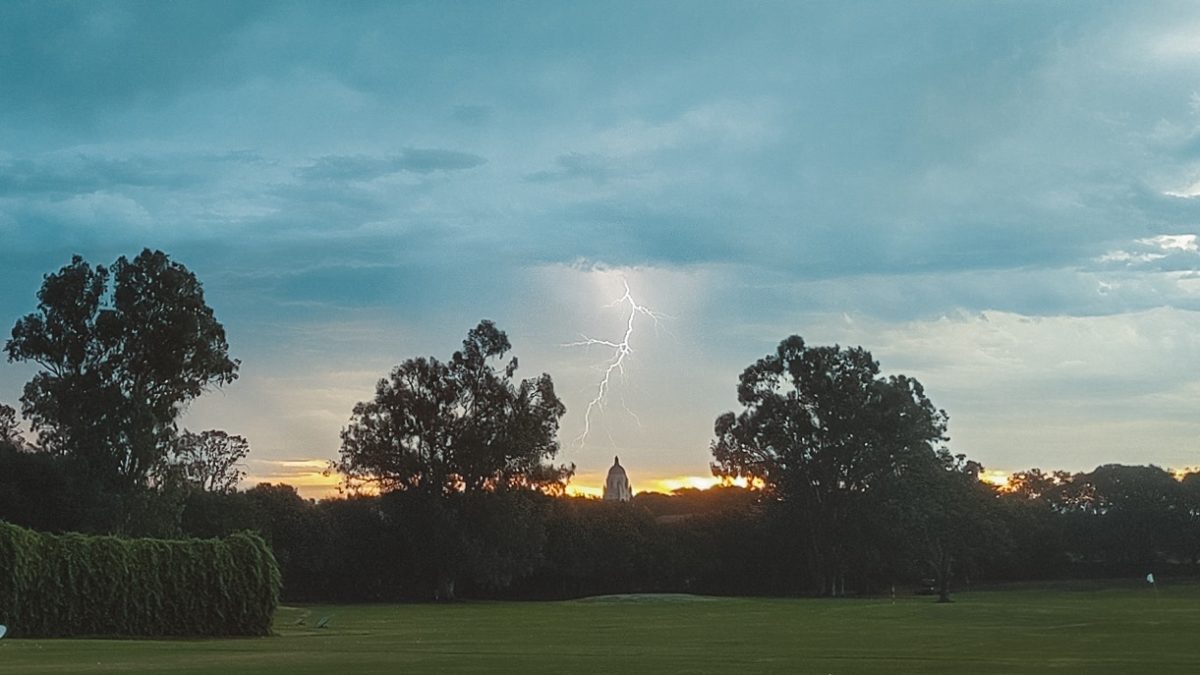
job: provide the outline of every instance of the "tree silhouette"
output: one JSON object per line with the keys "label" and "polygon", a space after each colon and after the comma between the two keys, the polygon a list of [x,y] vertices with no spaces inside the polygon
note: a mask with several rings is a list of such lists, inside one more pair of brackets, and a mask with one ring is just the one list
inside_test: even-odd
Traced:
{"label": "tree silhouette", "polygon": [[0,403],[0,445],[9,445],[18,449],[24,447],[25,442],[20,430],[16,410],[10,406]]}
{"label": "tree silhouette", "polygon": [[384,499],[401,540],[412,542],[412,576],[426,580],[438,600],[454,599],[457,578],[465,574],[484,586],[503,586],[541,561],[543,523],[522,493],[534,488],[561,493],[574,467],[549,464],[558,451],[557,429],[565,408],[556,396],[550,375],[514,382],[518,359],[502,360],[511,347],[506,334],[486,319],[469,332],[461,350],[444,363],[432,358],[407,359],[377,384],[375,399],[355,405],[350,425],[342,432],[342,449],[336,466],[352,482],[372,482],[388,493]]}
{"label": "tree silhouette", "polygon": [[738,397],[745,409],[739,414],[727,413],[717,418],[712,446],[714,475],[732,478],[743,477],[761,481],[768,496],[788,505],[798,521],[813,581],[822,593],[835,595],[844,584],[850,515],[867,511],[861,503],[872,487],[916,464],[949,460],[949,453],[940,445],[945,439],[946,415],[931,404],[918,381],[904,376],[880,377],[878,365],[863,348],[808,347],[798,335],[782,340],[777,350],[744,370],[739,381]]}
{"label": "tree silhouette", "polygon": [[486,319],[469,332],[462,349],[444,363],[432,357],[410,359],[395,367],[389,378],[379,380],[373,400],[356,404],[349,426],[342,433],[342,446],[336,468],[353,481],[371,482],[386,490],[400,489],[442,494],[520,487],[539,488],[563,484],[574,468],[548,464],[558,451],[557,429],[565,408],[557,397],[549,374],[514,383],[517,361],[515,357],[495,368],[511,347],[506,335]]}
{"label": "tree silhouette", "polygon": [[939,602],[951,602],[951,581],[961,567],[1008,547],[1007,533],[998,516],[998,501],[992,488],[978,480],[980,466],[960,455],[951,462],[912,463],[905,473],[889,481],[885,489],[888,499],[884,508],[895,528],[901,549],[933,579]]}
{"label": "tree silhouette", "polygon": [[37,311],[18,320],[5,347],[9,361],[34,361],[42,368],[26,386],[22,397],[23,411],[37,433],[42,449],[80,459],[91,475],[129,486],[141,485],[174,443],[177,419],[184,406],[210,386],[234,381],[239,363],[229,358],[224,330],[205,301],[200,282],[186,267],[170,260],[164,252],[145,250],[131,261],[122,256],[109,268],[93,267],[78,256],[58,272],[46,276],[39,291]]}
{"label": "tree silhouette", "polygon": [[215,492],[231,492],[246,474],[238,467],[250,451],[249,442],[242,436],[229,434],[221,430],[207,430],[199,433],[187,431],[181,435],[168,455],[154,471],[162,481],[169,481],[175,479],[204,491]]}

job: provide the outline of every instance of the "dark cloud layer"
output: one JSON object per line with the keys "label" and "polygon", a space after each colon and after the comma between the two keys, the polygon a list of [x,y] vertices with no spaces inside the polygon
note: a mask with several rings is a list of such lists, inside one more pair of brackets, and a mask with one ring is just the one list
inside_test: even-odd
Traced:
{"label": "dark cloud layer", "polygon": [[[0,224],[13,236],[85,243],[98,226],[130,240],[154,231],[165,244],[235,236],[243,248],[269,247],[280,237],[330,237],[326,251],[356,242],[338,233],[369,230],[372,239],[411,247],[417,230],[455,259],[491,244],[531,264],[588,259],[612,265],[733,264],[790,273],[797,281],[879,274],[967,273],[973,270],[1071,268],[1132,240],[1183,229],[1198,216],[1195,200],[1164,194],[1190,174],[1198,138],[1188,92],[1170,78],[1189,67],[1166,58],[1154,63],[1141,39],[1170,28],[1153,11],[1131,18],[1122,8],[1018,4],[966,9],[953,3],[901,7],[888,4],[762,4],[749,11],[730,5],[653,4],[616,12],[536,2],[518,7],[361,3],[335,11],[327,4],[225,3],[185,6],[120,3],[6,3],[0,27],[5,59],[0,110],[10,147],[0,157]],[[339,255],[371,264],[376,251],[341,247]],[[288,261],[307,268],[323,260]]]}

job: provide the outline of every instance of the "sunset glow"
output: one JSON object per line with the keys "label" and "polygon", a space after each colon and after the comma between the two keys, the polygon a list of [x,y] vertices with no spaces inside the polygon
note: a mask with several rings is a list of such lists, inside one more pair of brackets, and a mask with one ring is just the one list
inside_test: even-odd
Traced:
{"label": "sunset glow", "polygon": [[1010,486],[1011,473],[1000,470],[990,470],[979,473],[979,479],[980,481],[1004,490],[1008,489]]}
{"label": "sunset glow", "polygon": [[[296,487],[301,496],[311,499],[324,499],[338,496],[342,477],[335,473],[326,475],[327,459],[294,459],[273,461],[251,461],[252,470],[243,481],[244,487],[251,487],[259,483],[285,483]],[[681,489],[695,489],[704,490],[721,485],[747,487],[751,485],[744,477],[728,481],[713,476],[682,475],[662,478],[631,478],[635,494],[648,492],[669,493]],[[598,498],[603,496],[604,474],[590,472],[577,474],[566,489],[567,496]],[[1003,491],[1010,488],[1012,473],[1004,470],[988,470],[980,473],[979,480]],[[1184,467],[1176,469],[1168,469],[1177,480],[1181,480],[1188,474],[1200,471],[1199,467]]]}
{"label": "sunset glow", "polygon": [[260,483],[285,483],[294,487],[302,497],[313,499],[323,499],[337,496],[342,477],[336,473],[324,474],[330,461],[322,459],[289,459],[287,460],[252,460],[247,474],[243,481],[243,486],[252,487]]}
{"label": "sunset glow", "polygon": [[1200,473],[1200,467],[1190,466],[1176,469],[1169,469],[1169,470],[1176,480],[1182,481],[1189,473]]}
{"label": "sunset glow", "polygon": [[[260,483],[284,483],[294,486],[303,497],[313,499],[336,498],[342,477],[336,473],[325,474],[329,460],[317,459],[294,459],[273,461],[251,461],[251,470],[243,481],[244,486],[251,487]],[[670,493],[676,490],[688,488],[703,490],[723,484],[746,488],[750,483],[743,478],[726,481],[713,476],[682,475],[662,478],[645,478],[634,482],[634,493],[651,492]],[[568,496],[600,498],[603,494],[604,473],[579,473],[567,487],[566,492]]]}
{"label": "sunset glow", "polygon": [[580,485],[573,483],[568,485],[566,491],[568,496],[575,497],[601,498],[603,495],[603,488],[589,485]]}
{"label": "sunset glow", "polygon": [[740,487],[748,487],[752,484],[746,478],[740,478],[728,480],[712,476],[683,476],[671,478],[649,480],[647,489],[640,491],[669,493],[676,490],[690,488],[704,490],[721,485],[728,485]]}
{"label": "sunset glow", "polygon": [[[635,494],[652,492],[669,493],[681,489],[695,489],[704,490],[721,485],[731,485],[739,487],[746,487],[751,484],[744,478],[728,481],[712,476],[683,475],[679,476],[659,478],[643,478],[631,477]],[[567,488],[567,494],[571,496],[593,497],[597,498],[602,497],[604,478],[601,474],[579,474]]]}

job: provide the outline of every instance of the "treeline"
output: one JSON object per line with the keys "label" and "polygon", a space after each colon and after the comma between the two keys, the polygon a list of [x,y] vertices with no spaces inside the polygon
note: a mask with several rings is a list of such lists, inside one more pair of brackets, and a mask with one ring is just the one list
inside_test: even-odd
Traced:
{"label": "treeline", "polygon": [[[551,496],[528,490],[480,493],[431,502],[403,492],[315,501],[304,499],[290,485],[264,485],[230,492],[194,490],[181,494],[154,493],[144,506],[160,518],[142,522],[160,536],[218,537],[249,529],[260,533],[273,550],[282,571],[284,600],[354,602],[438,599],[449,589],[458,597],[543,599],[632,592],[679,592],[738,595],[795,595],[816,593],[810,544],[798,530],[796,515],[789,504],[770,500],[762,491],[731,487],[637,495],[631,503]],[[950,513],[927,514],[929,518],[955,518],[971,535],[952,544],[951,589],[995,581],[1100,577],[1200,574],[1200,473],[1178,479],[1158,467],[1108,465],[1081,474],[1022,472],[1003,490],[979,482],[970,487],[979,498]],[[923,528],[887,507],[846,528],[843,542],[848,551],[846,594],[934,591],[939,559]],[[57,532],[107,528],[93,519],[80,519],[90,497],[60,487],[71,483],[62,476],[42,486],[38,498],[0,503],[0,519]],[[27,473],[0,473],[0,495]]]}
{"label": "treeline", "polygon": [[1200,574],[1200,473],[1189,473],[1179,478],[1158,467],[1109,464],[1097,468],[1091,472],[1072,475],[1062,472],[1045,473],[1036,469],[1015,474],[997,500],[1006,507],[1008,546],[998,572],[1011,579],[1075,576],[1140,576],[1150,573]]}
{"label": "treeline", "polygon": [[[401,493],[319,501],[304,500],[286,486],[263,486],[235,494],[196,494],[185,506],[182,523],[194,536],[215,536],[235,531],[254,519],[282,564],[285,599],[320,601],[426,600],[438,597],[447,574],[457,582],[458,596],[539,599],[636,592],[680,592],[733,595],[804,595],[820,588],[811,564],[812,542],[805,539],[788,504],[768,500],[762,491],[731,487],[637,495],[631,503],[548,496],[536,492],[484,493],[438,504],[433,514],[428,503]],[[1010,491],[978,483],[970,487],[980,499],[962,503],[958,512],[925,514],[922,519],[958,519],[954,532],[973,532],[947,544],[949,584],[957,590],[985,582],[1043,579],[1200,575],[1200,473],[1178,480],[1158,467],[1107,465],[1085,474],[1045,476],[1036,470],[1017,475]],[[941,560],[924,527],[886,508],[848,526],[842,541],[849,551],[844,591],[848,594],[935,591]]]}
{"label": "treeline", "polygon": [[673,591],[727,594],[855,594],[918,586],[948,600],[953,587],[990,580],[1196,572],[1200,507],[1195,475],[1180,481],[1157,467],[1104,466],[1085,474],[1025,472],[1004,492],[979,482],[979,464],[949,450],[948,418],[914,377],[882,374],[871,353],[860,347],[812,346],[794,334],[744,370],[735,386],[740,409],[717,417],[710,449],[715,476],[748,479],[756,490],[721,489],[672,495],[640,495],[627,505],[563,497],[575,466],[555,464],[563,406],[549,373],[521,380],[506,332],[483,319],[448,358],[406,358],[378,381],[373,396],[351,409],[333,467],[350,487],[370,486],[379,494],[311,503],[283,485],[237,490],[240,462],[250,450],[246,439],[217,430],[194,433],[178,428],[182,409],[205,390],[234,382],[239,366],[194,274],[161,252],[149,251],[96,268],[79,258],[44,279],[35,312],[18,319],[4,348],[9,359],[40,366],[21,396],[21,414],[37,439],[22,438],[15,409],[0,404],[0,519],[46,531],[210,537],[247,529],[260,531],[276,552],[288,600],[376,600],[475,597],[545,598],[621,592]]}

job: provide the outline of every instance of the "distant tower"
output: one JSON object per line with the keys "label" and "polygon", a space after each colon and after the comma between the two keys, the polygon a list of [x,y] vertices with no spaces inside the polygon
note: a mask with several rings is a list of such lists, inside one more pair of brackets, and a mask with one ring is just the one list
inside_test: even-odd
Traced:
{"label": "distant tower", "polygon": [[632,499],[632,490],[626,472],[619,462],[619,457],[614,457],[614,464],[609,471],[603,493],[603,500],[627,502]]}

